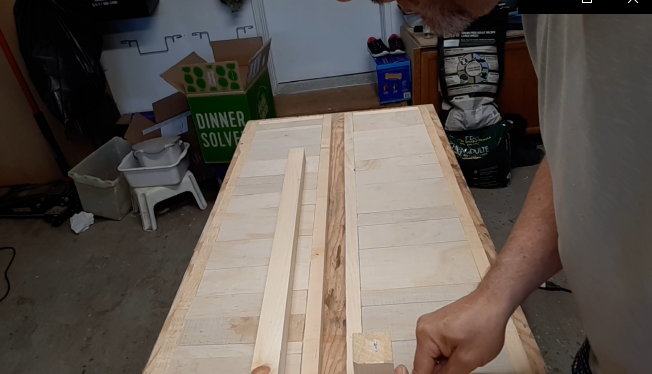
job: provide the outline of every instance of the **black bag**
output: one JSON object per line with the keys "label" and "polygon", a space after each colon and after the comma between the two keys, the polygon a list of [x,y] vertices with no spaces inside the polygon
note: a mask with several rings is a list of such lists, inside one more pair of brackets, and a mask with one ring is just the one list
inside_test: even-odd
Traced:
{"label": "black bag", "polygon": [[26,64],[29,75],[37,90],[49,109],[62,123],[67,124],[100,107],[106,91],[106,79],[100,61],[102,49],[102,36],[88,16],[89,10],[88,4],[79,0],[15,0],[14,13],[21,53]]}
{"label": "black bag", "polygon": [[506,187],[510,184],[511,176],[511,149],[509,131],[513,125],[510,121],[505,120],[478,130],[467,131],[447,132],[447,136],[467,183],[469,187],[484,188],[499,188]]}

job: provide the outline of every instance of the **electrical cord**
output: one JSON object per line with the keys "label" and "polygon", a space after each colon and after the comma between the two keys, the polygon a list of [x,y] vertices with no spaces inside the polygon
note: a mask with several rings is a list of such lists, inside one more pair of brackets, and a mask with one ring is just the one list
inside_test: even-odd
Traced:
{"label": "electrical cord", "polygon": [[11,250],[13,253],[11,258],[4,272],[4,277],[6,281],[7,285],[7,289],[4,295],[0,298],[0,302],[2,302],[8,295],[10,291],[10,282],[8,276],[8,271],[16,255],[16,251],[14,247],[0,247],[0,251],[7,250]]}
{"label": "electrical cord", "polygon": [[571,293],[573,292],[569,289],[562,287],[555,283],[551,281],[545,281],[539,288],[539,289],[547,291],[559,291],[564,292]]}

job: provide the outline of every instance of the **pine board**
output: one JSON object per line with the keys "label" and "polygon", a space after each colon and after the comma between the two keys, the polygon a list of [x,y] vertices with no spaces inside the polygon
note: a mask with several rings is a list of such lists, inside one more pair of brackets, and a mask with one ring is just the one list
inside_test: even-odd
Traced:
{"label": "pine board", "polygon": [[[250,374],[281,200],[288,152],[292,148],[304,148],[306,159],[300,212],[285,361],[285,374],[352,374],[352,333],[390,333],[394,361],[411,367],[415,346],[414,328],[418,317],[459,299],[474,289],[496,256],[493,245],[431,105],[371,111],[254,121],[248,124],[215,205],[144,372],[149,373],[213,373],[218,366],[221,372]],[[505,347],[497,359],[476,373],[545,373],[545,365],[520,307],[507,327]]]}

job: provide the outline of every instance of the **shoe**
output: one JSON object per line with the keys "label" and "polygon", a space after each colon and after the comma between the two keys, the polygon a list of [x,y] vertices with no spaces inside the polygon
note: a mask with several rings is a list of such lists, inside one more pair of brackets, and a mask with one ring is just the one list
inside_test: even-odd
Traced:
{"label": "shoe", "polygon": [[394,55],[405,54],[405,48],[404,44],[402,40],[398,35],[394,34],[392,35],[391,35],[388,41],[390,54]]}
{"label": "shoe", "polygon": [[370,37],[367,42],[368,52],[374,57],[380,57],[385,56],[390,54],[389,50],[382,40],[374,38],[375,37]]}

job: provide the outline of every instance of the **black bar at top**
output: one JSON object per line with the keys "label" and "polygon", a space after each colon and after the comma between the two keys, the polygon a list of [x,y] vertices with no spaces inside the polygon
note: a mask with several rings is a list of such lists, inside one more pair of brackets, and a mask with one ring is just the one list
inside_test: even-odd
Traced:
{"label": "black bar at top", "polygon": [[518,5],[518,12],[521,14],[652,14],[652,0],[519,0]]}

